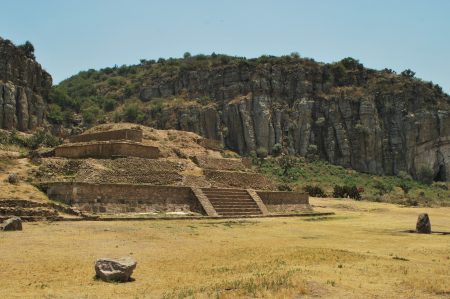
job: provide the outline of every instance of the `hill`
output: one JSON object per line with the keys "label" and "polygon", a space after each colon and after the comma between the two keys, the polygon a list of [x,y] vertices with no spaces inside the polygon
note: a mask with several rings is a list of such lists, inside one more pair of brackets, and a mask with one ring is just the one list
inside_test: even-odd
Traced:
{"label": "hill", "polygon": [[95,123],[129,121],[164,129],[175,129],[195,132],[205,137],[222,141],[226,147],[242,154],[251,154],[260,149],[276,154],[282,151],[303,156],[316,156],[331,163],[363,172],[381,175],[397,175],[403,171],[417,178],[430,174],[437,181],[447,181],[450,177],[450,97],[437,85],[414,78],[414,72],[406,70],[399,75],[388,69],[379,71],[366,68],[357,60],[349,58],[330,64],[318,63],[311,59],[300,58],[297,54],[279,57],[265,56],[254,59],[213,54],[192,56],[188,52],[183,59],[142,60],[138,65],[116,67],[82,72],[62,82],[51,91],[48,119],[55,124],[65,124],[70,130],[62,130],[67,134]]}

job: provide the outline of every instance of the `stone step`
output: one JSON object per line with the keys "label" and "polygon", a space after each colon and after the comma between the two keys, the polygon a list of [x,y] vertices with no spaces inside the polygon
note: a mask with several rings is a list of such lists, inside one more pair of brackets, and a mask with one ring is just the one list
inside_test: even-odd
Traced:
{"label": "stone step", "polygon": [[212,201],[210,200],[211,203],[214,207],[224,205],[232,205],[245,206],[250,205],[255,206],[254,202],[248,201],[242,201],[238,202],[234,201]]}
{"label": "stone step", "polygon": [[211,200],[220,201],[222,200],[227,201],[238,201],[236,202],[243,201],[253,201],[252,198],[236,197],[237,198],[223,197],[209,197],[209,196],[207,197]]}
{"label": "stone step", "polygon": [[247,193],[221,193],[217,192],[211,193],[206,193],[204,192],[205,195],[210,196],[222,196],[237,197],[241,196],[245,197],[249,197],[249,194]]}
{"label": "stone step", "polygon": [[234,212],[226,213],[218,213],[222,216],[232,216],[230,217],[239,216],[248,216],[255,215],[259,215],[263,214],[259,211],[260,212],[240,212],[232,211]]}
{"label": "stone step", "polygon": [[222,208],[257,208],[259,207],[255,204],[251,203],[244,203],[240,204],[232,203],[218,203],[220,204],[216,204],[213,206],[217,209]]}
{"label": "stone step", "polygon": [[256,215],[261,215],[262,213],[259,207],[250,194],[246,190],[242,189],[224,189],[206,188],[202,189],[203,194],[207,197],[217,213],[222,216],[233,217]]}
{"label": "stone step", "polygon": [[248,196],[243,195],[235,196],[219,195],[205,195],[209,198],[224,199],[230,199],[232,200],[237,199],[235,200],[242,199],[252,199],[251,197],[247,195]]}
{"label": "stone step", "polygon": [[218,188],[202,188],[202,191],[205,192],[226,192],[230,193],[235,192],[242,192],[246,193],[248,192],[244,189],[240,189]]}
{"label": "stone step", "polygon": [[248,195],[248,193],[246,192],[229,192],[213,191],[203,191],[204,194],[214,194],[231,195]]}
{"label": "stone step", "polygon": [[216,212],[221,213],[219,214],[228,213],[242,212],[251,213],[260,213],[260,210],[257,208],[250,209],[234,208],[228,208],[226,209],[216,209]]}

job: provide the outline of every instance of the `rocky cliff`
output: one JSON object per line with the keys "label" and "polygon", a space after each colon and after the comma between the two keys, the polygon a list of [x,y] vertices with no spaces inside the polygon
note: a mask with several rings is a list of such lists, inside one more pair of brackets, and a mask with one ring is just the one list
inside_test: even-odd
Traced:
{"label": "rocky cliff", "polygon": [[[135,96],[146,104],[160,103],[144,110],[143,121],[158,128],[172,128],[196,132],[206,137],[223,141],[226,146],[243,154],[251,152],[262,147],[273,153],[283,147],[293,154],[314,155],[339,165],[370,173],[396,175],[402,170],[416,176],[421,168],[431,169],[436,180],[450,180],[450,97],[434,84],[415,79],[410,71],[398,75],[390,70],[377,71],[365,68],[356,60],[349,58],[333,64],[324,64],[296,57],[265,57],[251,60],[222,56],[218,58],[206,57],[166,61],[131,67],[111,69],[81,74],[86,78],[97,78],[95,96],[115,96],[120,100]],[[135,91],[117,83],[121,76],[133,84]],[[174,101],[178,96],[187,101]],[[117,82],[110,81],[112,76]]]}
{"label": "rocky cliff", "polygon": [[0,128],[5,129],[16,129],[22,131],[28,131],[42,125],[44,119],[46,99],[52,84],[51,76],[46,72],[42,68],[34,59],[27,57],[24,51],[14,45],[9,41],[0,38]]}

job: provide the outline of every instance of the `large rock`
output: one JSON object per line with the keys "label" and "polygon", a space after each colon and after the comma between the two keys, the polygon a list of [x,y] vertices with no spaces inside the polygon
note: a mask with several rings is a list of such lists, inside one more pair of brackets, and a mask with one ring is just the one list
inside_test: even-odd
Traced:
{"label": "large rock", "polygon": [[0,38],[0,129],[16,129],[22,131],[30,131],[43,124],[46,105],[45,101],[52,86],[52,79],[50,75],[42,69],[41,65],[34,60],[28,57],[17,47],[9,41]]}
{"label": "large rock", "polygon": [[430,234],[431,232],[431,225],[430,220],[428,214],[424,213],[418,216],[416,227],[416,231],[419,233]]}
{"label": "large rock", "polygon": [[19,180],[17,173],[12,173],[8,175],[8,182],[11,184],[17,184]]}
{"label": "large rock", "polygon": [[22,221],[20,217],[11,217],[3,222],[0,226],[0,230],[7,231],[13,231],[22,230]]}
{"label": "large rock", "polygon": [[270,153],[275,144],[282,144],[286,139],[289,153],[307,155],[311,144],[321,159],[359,171],[382,175],[397,175],[401,172],[406,172],[418,178],[421,168],[431,169],[436,180],[450,181],[450,97],[434,86],[414,79],[362,68],[348,69],[344,81],[336,80],[330,73],[330,66],[301,61],[285,63],[273,59],[272,63],[230,65],[177,73],[169,78],[151,78],[141,90],[142,100],[166,96],[175,96],[186,91],[192,97],[205,96],[213,100],[213,105],[193,105],[188,107],[171,105],[155,112],[151,117],[154,121],[153,126],[164,129],[179,129],[192,131],[208,138],[220,140],[228,147],[242,154],[250,153],[260,147],[265,147]]}
{"label": "large rock", "polygon": [[129,257],[123,257],[121,258],[102,258],[97,260],[95,264],[95,268],[96,276],[102,280],[108,282],[129,282],[134,269],[136,268],[136,262],[133,258]]}

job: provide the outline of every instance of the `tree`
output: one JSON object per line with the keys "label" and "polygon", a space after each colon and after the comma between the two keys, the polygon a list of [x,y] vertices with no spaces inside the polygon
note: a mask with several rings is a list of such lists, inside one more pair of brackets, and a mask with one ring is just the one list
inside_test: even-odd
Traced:
{"label": "tree", "polygon": [[405,77],[412,78],[415,76],[415,72],[410,69],[407,69],[403,71],[402,70],[401,75]]}
{"label": "tree", "polygon": [[187,59],[191,57],[191,53],[189,52],[185,52],[183,55],[184,59]]}
{"label": "tree", "polygon": [[280,166],[283,170],[283,176],[287,175],[290,169],[296,166],[297,162],[296,158],[288,154],[283,154],[279,160],[278,161],[278,162]]}
{"label": "tree", "polygon": [[34,50],[35,52],[34,46],[30,43],[32,42],[26,41],[25,44],[17,46],[23,52],[25,56],[31,59],[35,60]]}

